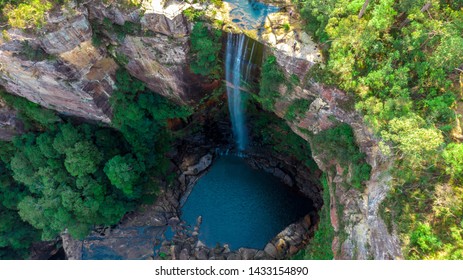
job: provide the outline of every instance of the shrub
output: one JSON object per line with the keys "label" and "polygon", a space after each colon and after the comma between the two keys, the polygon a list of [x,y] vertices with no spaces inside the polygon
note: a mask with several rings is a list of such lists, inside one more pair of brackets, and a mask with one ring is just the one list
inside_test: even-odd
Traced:
{"label": "shrub", "polygon": [[259,95],[257,99],[262,105],[265,109],[269,110],[273,109],[276,98],[280,96],[278,89],[282,83],[286,81],[283,73],[279,67],[275,56],[268,56],[264,62],[262,68],[260,87]]}
{"label": "shrub", "polygon": [[215,29],[209,30],[202,21],[195,24],[190,36],[191,40],[191,49],[192,57],[190,66],[193,73],[208,77],[215,79],[220,78],[222,67],[218,56],[222,46],[220,39],[221,39],[221,31]]}
{"label": "shrub", "polygon": [[286,111],[285,115],[285,119],[292,121],[294,120],[301,115],[307,112],[312,101],[307,99],[296,99],[289,105]]}
{"label": "shrub", "polygon": [[36,0],[29,0],[14,7],[14,3],[8,4],[7,3],[3,9],[3,12],[8,19],[8,22],[11,27],[23,29],[34,28],[41,28],[45,23],[46,18],[46,14],[53,6],[52,2],[48,1]]}
{"label": "shrub", "polygon": [[358,189],[361,189],[364,181],[369,180],[372,167],[365,162],[365,154],[361,152],[356,144],[352,128],[347,124],[343,123],[333,128],[322,131],[312,137],[314,150],[315,148],[318,153],[323,153],[326,158],[334,158],[338,160],[341,165],[347,171],[350,166],[351,173],[351,185]]}

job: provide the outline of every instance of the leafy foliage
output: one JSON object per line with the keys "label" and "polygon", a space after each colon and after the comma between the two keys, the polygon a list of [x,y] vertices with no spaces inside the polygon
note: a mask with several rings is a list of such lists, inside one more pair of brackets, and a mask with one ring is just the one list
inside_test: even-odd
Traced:
{"label": "leafy foliage", "polygon": [[313,171],[319,168],[312,158],[312,152],[309,143],[294,133],[284,120],[280,119],[269,113],[263,112],[255,106],[249,106],[249,122],[252,126],[252,134],[255,138],[253,142],[262,144],[262,146],[281,154],[287,154],[292,156],[303,163]]}
{"label": "leafy foliage", "polygon": [[430,225],[428,224],[419,223],[416,229],[411,233],[410,240],[410,245],[418,251],[417,254],[411,254],[410,256],[412,259],[420,257],[421,253],[428,253],[437,249],[443,245],[438,239],[432,232]]}
{"label": "leafy foliage", "polygon": [[350,184],[356,188],[362,189],[363,183],[370,178],[371,166],[365,162],[365,154],[361,152],[356,144],[352,128],[346,124],[342,124],[330,129],[322,131],[312,137],[312,144],[315,150],[318,154],[322,154],[327,158],[333,158],[338,160],[345,169],[345,172],[350,171],[351,174],[350,179]]}
{"label": "leafy foliage", "polygon": [[285,76],[282,71],[279,67],[276,60],[276,56],[268,56],[262,65],[262,69],[260,87],[259,96],[256,97],[257,101],[259,101],[265,109],[269,110],[273,109],[274,104],[276,98],[280,96],[278,89],[280,85],[286,82]]}
{"label": "leafy foliage", "polygon": [[163,154],[170,149],[171,138],[167,130],[167,119],[178,118],[186,119],[190,113],[190,108],[174,105],[158,95],[146,90],[141,82],[132,78],[126,71],[120,70],[117,74],[117,89],[111,99],[114,115],[114,125],[120,132],[113,129],[86,124],[76,124],[70,121],[63,121],[52,112],[21,98],[2,93],[2,98],[19,111],[24,120],[30,123],[34,131],[14,138],[12,143],[0,143],[0,215],[2,219],[0,223],[0,258],[26,258],[30,244],[40,238],[46,240],[54,238],[65,229],[75,238],[84,238],[95,225],[113,225],[120,221],[121,217],[140,203],[155,197],[157,190],[157,175],[162,175],[164,179],[168,161]]}
{"label": "leafy foliage", "polygon": [[285,119],[292,121],[309,110],[309,107],[312,102],[310,101],[312,100],[304,99],[296,99],[289,105],[285,114]]}
{"label": "leafy foliage", "polygon": [[[103,162],[107,160],[113,151],[97,144],[94,140],[97,131],[110,129],[91,127],[87,125],[74,126],[70,123],[66,123],[44,133],[38,134],[31,133],[18,137],[14,141],[15,151],[10,161],[13,178],[27,187],[27,194],[18,204],[19,216],[36,228],[41,230],[43,239],[52,239],[65,228],[75,237],[80,238],[85,236],[93,225],[110,225],[115,223],[133,206],[129,199],[113,187],[101,171],[103,167]],[[115,148],[121,144],[123,150],[124,143],[114,143]],[[116,140],[117,133],[111,132]]]}
{"label": "leafy foliage", "polygon": [[[37,230],[27,223],[23,222],[17,212],[17,204],[26,194],[25,188],[14,181],[6,164],[2,161],[0,161],[0,259],[21,259],[27,257],[29,248],[32,243],[40,238]],[[2,142],[1,144],[2,158],[5,158],[11,155],[10,153],[13,149],[10,143]]]}
{"label": "leafy foliage", "polygon": [[21,0],[17,1],[7,1],[11,3],[4,4],[4,1],[0,2],[0,7],[2,8],[2,12],[8,20],[8,23],[11,27],[24,29],[31,28],[41,28],[45,23],[46,17],[46,13],[52,8],[55,3],[62,4],[63,1],[53,1],[31,0],[26,0],[22,1]]}
{"label": "leafy foliage", "polygon": [[113,185],[122,190],[125,195],[129,197],[133,197],[137,196],[135,192],[135,187],[140,179],[140,175],[144,170],[144,166],[140,164],[137,160],[132,157],[129,153],[128,155],[124,156],[117,155],[107,162],[105,166],[104,171],[110,180]]}
{"label": "leafy foliage", "polygon": [[8,103],[12,107],[19,111],[19,116],[27,128],[48,128],[61,121],[61,119],[57,116],[50,110],[41,107],[37,104],[30,102],[23,98],[5,93],[3,90],[0,90],[0,98]]}
{"label": "leafy foliage", "polygon": [[203,22],[197,22],[194,26],[190,36],[191,42],[191,51],[192,57],[190,66],[193,73],[198,74],[215,79],[219,78],[221,74],[221,66],[219,58],[219,54],[221,47],[221,31],[215,29],[209,30]]}
{"label": "leafy foliage", "polygon": [[451,132],[455,124],[456,115],[453,109],[461,106],[457,98],[459,73],[455,71],[463,62],[463,17],[461,1],[370,1],[366,9],[362,10],[365,1],[331,0],[321,2],[317,0],[294,0],[307,23],[307,29],[313,32],[323,45],[327,60],[321,77],[328,77],[331,83],[354,95],[357,110],[364,114],[365,119],[379,136],[388,142],[380,145],[383,153],[393,155],[395,160],[393,170],[393,190],[381,209],[384,219],[396,222],[402,238],[405,256],[411,258],[456,258],[462,254],[461,215],[463,194],[461,184],[461,144],[452,143]]}
{"label": "leafy foliage", "polygon": [[324,203],[320,212],[320,218],[317,229],[313,238],[305,250],[301,250],[298,254],[294,256],[294,259],[319,260],[332,260],[334,257],[332,249],[332,242],[334,238],[334,230],[331,224],[330,211],[330,192],[328,182],[325,174],[321,181],[323,186],[323,201]]}
{"label": "leafy foliage", "polygon": [[131,146],[132,151],[138,159],[145,161],[148,169],[152,167],[156,164],[154,157],[158,155],[161,162],[166,147],[158,144],[168,140],[169,136],[166,130],[167,119],[180,118],[184,119],[191,114],[191,109],[187,107],[177,106],[158,95],[145,89],[144,85],[141,81],[134,79],[124,70],[118,70],[116,75],[117,79],[117,87],[110,100],[113,107],[113,124],[124,136]]}

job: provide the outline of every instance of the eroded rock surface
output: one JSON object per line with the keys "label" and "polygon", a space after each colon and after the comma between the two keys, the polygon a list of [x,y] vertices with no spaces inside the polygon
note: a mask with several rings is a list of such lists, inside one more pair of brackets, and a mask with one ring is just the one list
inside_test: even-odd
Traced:
{"label": "eroded rock surface", "polygon": [[114,74],[117,66],[112,59],[108,59],[104,50],[95,48],[91,43],[92,29],[87,18],[87,10],[82,7],[70,7],[76,11],[71,14],[61,13],[50,15],[49,25],[38,34],[27,34],[19,30],[7,30],[9,39],[3,38],[3,42],[0,46],[0,84],[9,92],[24,97],[33,102],[65,114],[76,116],[91,120],[110,122],[111,111],[108,102],[114,80]]}
{"label": "eroded rock surface", "polygon": [[21,134],[24,130],[23,123],[19,120],[17,115],[18,113],[17,111],[11,108],[0,98],[0,140],[9,141],[15,136]]}

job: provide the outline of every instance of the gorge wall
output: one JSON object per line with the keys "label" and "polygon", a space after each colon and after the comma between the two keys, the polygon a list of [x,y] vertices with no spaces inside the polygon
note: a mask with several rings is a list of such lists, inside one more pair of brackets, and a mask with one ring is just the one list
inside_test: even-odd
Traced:
{"label": "gorge wall", "polygon": [[[0,83],[7,91],[64,114],[83,118],[89,120],[110,123],[112,114],[109,99],[112,93],[117,69],[122,65],[134,76],[144,82],[152,90],[182,104],[193,104],[200,99],[207,84],[189,71],[189,33],[192,26],[181,12],[192,6],[198,9],[203,9],[209,18],[225,21],[225,30],[236,30],[227,15],[230,8],[226,2],[220,10],[182,1],[171,1],[169,5],[163,7],[157,0],[143,2],[142,8],[125,8],[115,4],[106,4],[102,1],[85,1],[78,5],[72,1],[68,7],[49,15],[48,24],[41,30],[33,34],[11,29],[4,33],[0,47]],[[350,98],[347,93],[305,80],[311,67],[322,60],[316,45],[297,22],[297,14],[290,19],[286,11],[269,15],[262,31],[255,33],[247,31],[247,35],[266,45],[266,55],[274,55],[288,78],[293,74],[302,82],[291,90],[283,86],[278,90],[281,94],[274,107],[274,113],[283,119],[290,102],[295,99],[307,99],[312,101],[309,109],[304,115],[289,123],[293,131],[310,142],[307,130],[315,134],[334,126],[336,121],[347,123],[353,128],[357,144],[372,168],[371,176],[363,192],[349,186],[349,172],[343,172],[349,166],[342,166],[334,159],[313,147],[313,156],[321,170],[327,173],[330,186],[331,221],[337,235],[333,242],[333,250],[336,259],[393,259],[402,257],[399,241],[396,235],[389,233],[384,222],[378,214],[378,208],[388,191],[390,160],[380,153],[377,139],[353,108],[349,108]],[[0,105],[0,133],[5,140],[20,132],[20,126],[16,126],[14,111]],[[135,27],[122,35],[114,27],[125,25]],[[292,30],[286,31],[282,27],[284,22],[291,22]],[[101,42],[95,42],[96,33],[105,39]],[[3,128],[18,127],[7,132],[3,133]]]}

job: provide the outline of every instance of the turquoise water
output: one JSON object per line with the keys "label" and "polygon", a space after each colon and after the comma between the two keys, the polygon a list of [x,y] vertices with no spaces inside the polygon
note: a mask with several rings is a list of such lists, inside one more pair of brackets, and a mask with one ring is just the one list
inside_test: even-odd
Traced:
{"label": "turquoise water", "polygon": [[234,8],[230,11],[230,15],[233,21],[240,27],[248,30],[257,28],[261,27],[265,22],[265,18],[271,13],[276,13],[279,9],[278,7],[266,4],[252,0],[223,0],[226,2],[230,3]]}
{"label": "turquoise water", "polygon": [[203,219],[200,229],[199,239],[212,248],[218,243],[223,244],[228,243],[231,249],[236,249],[243,247],[261,249],[274,237],[287,226],[301,218],[312,210],[312,204],[310,200],[293,191],[281,183],[280,180],[269,174],[259,170],[255,170],[246,164],[242,158],[231,156],[223,156],[217,159],[207,174],[199,180],[182,209],[182,219],[193,227],[196,223],[197,217],[201,215]]}

